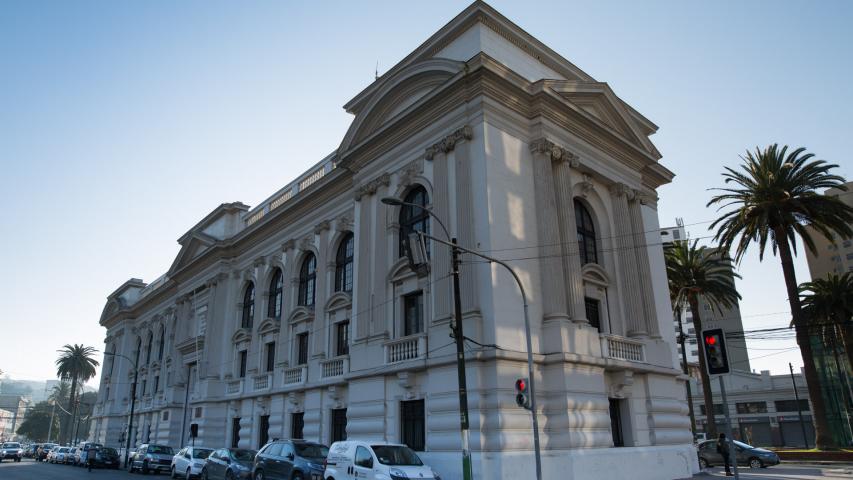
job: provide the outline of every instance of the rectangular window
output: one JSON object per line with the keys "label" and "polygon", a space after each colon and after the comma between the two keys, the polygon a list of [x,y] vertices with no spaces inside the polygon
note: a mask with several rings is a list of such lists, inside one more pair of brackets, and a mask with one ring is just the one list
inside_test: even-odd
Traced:
{"label": "rectangular window", "polygon": [[[775,407],[778,412],[791,412],[798,411],[798,407],[797,400],[783,400],[779,401],[775,401]],[[799,405],[802,411],[809,411],[809,407],[808,400],[803,399],[799,400]]]}
{"label": "rectangular window", "polygon": [[155,393],[156,394],[159,390],[159,382],[160,378],[159,376],[155,376],[154,379],[154,384],[153,393]]}
{"label": "rectangular window", "polygon": [[232,419],[232,435],[231,448],[238,448],[240,437],[240,417],[236,417]]}
{"label": "rectangular window", "polygon": [[304,415],[303,411],[297,413],[292,413],[291,418],[291,439],[303,439]]}
{"label": "rectangular window", "polygon": [[347,438],[346,434],[347,416],[346,417],[347,408],[341,409],[333,409],[331,412],[331,442],[343,441]]}
{"label": "rectangular window", "polygon": [[266,372],[271,372],[274,370],[275,358],[275,342],[271,342],[266,344]]}
{"label": "rectangular window", "polygon": [[414,335],[423,332],[423,296],[422,292],[416,292],[403,296],[404,336]]}
{"label": "rectangular window", "polygon": [[269,439],[268,430],[269,432],[269,415],[264,415],[259,417],[259,438],[258,449],[262,448],[262,447],[268,443]]}
{"label": "rectangular window", "polygon": [[586,316],[591,326],[595,327],[596,329],[600,330],[600,325],[601,321],[600,316],[600,304],[599,300],[588,297],[584,297],[585,305],[585,310]]}
{"label": "rectangular window", "polygon": [[169,419],[169,412],[168,410],[164,410],[162,413],[162,421],[168,421]]}
{"label": "rectangular window", "polygon": [[425,451],[425,427],[424,400],[416,400],[414,401],[401,401],[401,442],[405,444],[414,451]]}
{"label": "rectangular window", "polygon": [[203,407],[197,407],[195,408],[194,417],[197,418],[201,418],[203,413]]}
{"label": "rectangular window", "polygon": [[147,391],[146,392],[147,386],[147,380],[143,380],[142,382],[141,395],[142,396],[146,395]]}
{"label": "rectangular window", "polygon": [[624,447],[625,445],[622,428],[621,402],[619,399],[609,398],[609,405],[611,424],[611,430],[613,443],[614,447]]}
{"label": "rectangular window", "polygon": [[736,410],[738,414],[759,413],[767,413],[767,406],[766,402],[740,402],[736,404]]}
{"label": "rectangular window", "polygon": [[337,341],[336,354],[337,356],[348,355],[349,351],[348,345],[349,343],[348,335],[349,321],[344,321],[336,324],[336,337]]}
{"label": "rectangular window", "polygon": [[308,332],[297,335],[297,365],[304,365],[308,363]]}
{"label": "rectangular window", "polygon": [[242,349],[239,353],[239,377],[243,379],[246,375],[247,369],[247,351]]}
{"label": "rectangular window", "polygon": [[[724,409],[723,404],[714,404],[714,415],[724,415]],[[705,405],[700,405],[700,409],[701,415],[707,415]]]}

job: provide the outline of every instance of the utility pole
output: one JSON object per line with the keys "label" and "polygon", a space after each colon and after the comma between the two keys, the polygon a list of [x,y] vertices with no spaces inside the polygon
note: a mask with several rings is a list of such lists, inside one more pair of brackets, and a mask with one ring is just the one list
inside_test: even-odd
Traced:
{"label": "utility pole", "polygon": [[695,440],[696,436],[696,427],[694,410],[692,398],[692,390],[687,359],[686,348],[686,342],[687,336],[683,333],[682,314],[682,308],[679,306],[676,312],[676,316],[679,330],[679,342],[681,346],[682,360],[682,365],[683,373],[688,376],[688,377],[685,383],[686,387],[687,400],[691,425],[691,431]]}
{"label": "utility pole", "polygon": [[456,346],[457,356],[457,370],[459,390],[460,414],[460,424],[462,439],[463,471],[463,480],[473,480],[471,456],[469,441],[469,417],[467,391],[467,382],[465,366],[464,338],[460,292],[459,273],[459,253],[457,240],[454,236],[451,240],[452,254],[452,266],[454,301],[454,308],[455,324],[452,328]]}
{"label": "utility pole", "polygon": [[726,421],[726,429],[727,441],[729,444],[729,456],[732,469],[733,467],[735,480],[739,480],[739,474],[737,462],[736,448],[733,437],[732,432],[730,416],[728,405],[727,398],[723,376],[718,376]]}
{"label": "utility pole", "polygon": [[803,418],[802,411],[793,369],[792,363],[789,362],[789,366],[795,398],[797,403],[797,409],[805,446],[807,449],[809,446],[806,429]]}

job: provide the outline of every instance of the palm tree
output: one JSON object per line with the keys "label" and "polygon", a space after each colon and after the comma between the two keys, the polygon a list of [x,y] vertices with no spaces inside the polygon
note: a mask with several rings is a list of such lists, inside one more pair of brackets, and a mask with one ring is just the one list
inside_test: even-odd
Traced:
{"label": "palm tree", "polygon": [[[741,276],[731,270],[730,259],[720,255],[717,250],[697,246],[697,242],[677,241],[666,248],[665,253],[666,266],[671,296],[674,307],[678,311],[688,304],[692,314],[694,326],[697,335],[703,330],[699,306],[700,298],[719,311],[723,308],[733,308],[741,297],[734,286],[734,279]],[[706,432],[712,438],[716,437],[716,428],[710,379],[707,372],[703,342],[697,340],[699,363],[706,416]]]}
{"label": "palm tree", "polygon": [[831,274],[826,278],[822,278],[803,283],[799,287],[803,312],[807,320],[813,323],[818,323],[824,326],[833,334],[840,331],[840,336],[846,352],[849,365],[853,370],[853,273],[847,272],[841,275]]}
{"label": "palm tree", "polygon": [[853,209],[834,197],[818,194],[819,189],[837,188],[844,191],[844,177],[828,173],[838,165],[829,164],[822,160],[812,160],[814,155],[800,148],[788,153],[788,148],[773,144],[763,150],[747,151],[739,171],[727,166],[723,175],[727,188],[714,189],[724,192],[710,199],[707,206],[718,204],[720,209],[735,207],[712,223],[710,229],[718,228],[715,237],[727,251],[736,244],[734,259],[740,262],[753,241],[759,245],[759,259],[762,260],[769,241],[774,255],[778,252],[786,285],[792,320],[803,360],[805,376],[812,405],[817,448],[822,449],[832,446],[825,414],[825,407],[812,353],[810,330],[802,315],[792,255],[796,253],[796,242],[798,235],[810,251],[816,252],[810,231],[815,231],[830,239],[834,233],[842,237],[850,237],[852,233],[850,225],[853,220]]}
{"label": "palm tree", "polygon": [[62,379],[68,378],[71,382],[70,392],[68,406],[68,410],[71,414],[71,422],[66,421],[66,425],[62,430],[68,437],[71,431],[70,425],[73,425],[73,420],[76,405],[75,398],[77,391],[78,382],[85,382],[94,377],[96,373],[96,368],[100,363],[94,359],[94,355],[98,351],[92,347],[86,347],[81,344],[70,345],[66,344],[63,349],[59,350],[60,356],[56,361],[57,369],[57,376]]}

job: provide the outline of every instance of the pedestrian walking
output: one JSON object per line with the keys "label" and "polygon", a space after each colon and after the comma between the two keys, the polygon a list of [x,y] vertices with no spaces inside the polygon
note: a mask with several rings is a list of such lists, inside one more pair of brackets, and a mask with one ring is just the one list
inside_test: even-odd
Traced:
{"label": "pedestrian walking", "polygon": [[95,458],[97,453],[97,450],[95,446],[91,444],[89,444],[86,449],[86,458],[88,471],[91,472],[93,466],[95,462]]}
{"label": "pedestrian walking", "polygon": [[734,475],[731,470],[730,457],[730,452],[729,443],[724,433],[720,433],[717,442],[716,448],[718,453],[722,455],[725,467],[725,476],[732,476]]}

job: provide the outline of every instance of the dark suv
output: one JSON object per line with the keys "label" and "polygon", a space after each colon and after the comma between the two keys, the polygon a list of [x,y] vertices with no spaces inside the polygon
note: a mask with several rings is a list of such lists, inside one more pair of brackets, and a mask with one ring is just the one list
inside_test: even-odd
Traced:
{"label": "dark suv", "polygon": [[298,440],[273,441],[264,446],[255,457],[253,469],[253,478],[257,480],[267,479],[272,480],[322,480],[324,468],[324,463],[329,451],[327,446],[317,443]]}

